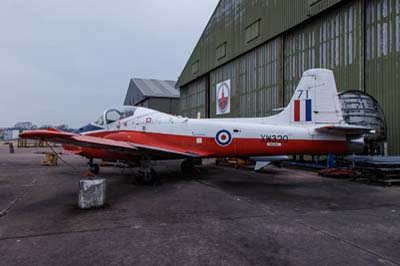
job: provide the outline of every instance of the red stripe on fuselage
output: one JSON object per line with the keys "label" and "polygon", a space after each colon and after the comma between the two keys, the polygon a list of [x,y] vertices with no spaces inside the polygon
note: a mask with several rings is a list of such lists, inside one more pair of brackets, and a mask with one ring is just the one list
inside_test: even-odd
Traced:
{"label": "red stripe on fuselage", "polygon": [[294,103],[294,121],[296,122],[300,121],[300,100],[295,100]]}
{"label": "red stripe on fuselage", "polygon": [[[345,154],[347,151],[347,146],[345,141],[329,140],[299,140],[289,139],[286,143],[282,142],[266,142],[261,139],[253,139],[233,138],[232,143],[225,147],[218,145],[213,137],[202,137],[202,143],[198,145],[197,140],[198,137],[156,133],[146,133],[134,131],[106,131],[89,134],[89,136],[98,137],[120,141],[124,141],[183,153],[188,152],[206,155],[205,157],[226,157],[230,156],[241,157],[251,156],[286,155],[306,154],[313,155],[326,154],[330,153],[335,154]],[[127,160],[130,156],[116,152],[105,152],[99,149],[95,149],[81,148],[83,153],[88,157],[121,160]]]}

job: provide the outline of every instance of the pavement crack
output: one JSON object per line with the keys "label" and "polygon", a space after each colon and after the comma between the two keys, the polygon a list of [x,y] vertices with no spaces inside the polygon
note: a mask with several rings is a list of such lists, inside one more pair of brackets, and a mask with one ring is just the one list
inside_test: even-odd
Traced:
{"label": "pavement crack", "polygon": [[[390,258],[373,251],[367,248],[361,246],[356,243],[338,236],[309,224],[306,223],[296,218],[295,222],[300,224],[314,231],[319,232],[324,235],[332,239],[339,241],[356,248],[362,251],[379,258],[383,260],[387,261],[395,265],[399,265],[400,266],[400,262],[398,262]],[[196,180],[197,183],[204,185],[217,190],[221,192],[225,192],[231,196],[232,195],[220,189],[219,187],[200,180]],[[261,208],[266,212],[273,214],[278,214],[277,212],[264,206]],[[269,215],[261,215],[256,217],[249,216],[248,218],[263,218]],[[280,216],[286,218],[290,219],[289,215],[279,213]],[[246,198],[241,197],[244,201],[251,202],[251,200]]]}
{"label": "pavement crack", "polygon": [[400,265],[400,262],[398,262],[392,259],[373,251],[367,248],[361,246],[356,243],[336,235],[312,225],[309,224],[297,219],[296,222],[302,225],[307,227],[312,230],[320,233],[332,239],[339,241],[356,248],[365,252],[371,255],[372,255],[396,265]]}
{"label": "pavement crack", "polygon": [[25,189],[9,204],[6,208],[0,211],[0,218],[4,217],[18,201],[22,199],[27,193],[29,188],[33,187],[37,182],[37,180],[35,177],[30,184],[26,185]]}
{"label": "pavement crack", "polygon": [[[211,184],[204,181],[199,180],[195,180],[195,182],[213,189],[226,194],[227,195],[236,200],[238,200],[238,198],[242,201],[249,203],[253,203],[254,202],[250,199],[242,196],[237,195],[233,195],[223,190],[222,190],[217,186]],[[262,206],[261,208],[264,212],[269,214],[270,215],[274,215],[278,214],[278,212],[272,209],[265,206]]]}
{"label": "pavement crack", "polygon": [[[0,241],[12,240],[19,239],[27,239],[31,238],[42,237],[62,235],[79,234],[84,233],[103,232],[107,232],[114,231],[118,230],[135,228],[138,224],[128,224],[130,225],[125,225],[109,227],[103,227],[81,230],[58,231],[52,232],[33,234],[23,235],[0,237]],[[232,216],[220,217],[220,220],[231,220],[229,221],[248,219],[254,219],[265,218],[269,215],[244,215],[242,216]],[[171,221],[167,224],[185,224],[196,223],[192,221],[182,222],[180,219],[175,221]]]}
{"label": "pavement crack", "polygon": [[124,229],[134,227],[131,225],[124,225],[126,226],[107,227],[81,230],[61,231],[44,233],[36,234],[13,236],[0,238],[0,241],[10,240],[19,239],[26,239],[40,237],[52,236],[63,235],[75,234],[86,233],[96,232],[103,231],[110,231]]}

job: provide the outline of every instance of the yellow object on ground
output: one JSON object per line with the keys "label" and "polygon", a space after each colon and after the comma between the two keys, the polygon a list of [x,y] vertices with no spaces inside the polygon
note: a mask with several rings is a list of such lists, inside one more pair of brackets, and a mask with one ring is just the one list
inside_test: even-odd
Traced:
{"label": "yellow object on ground", "polygon": [[45,153],[45,160],[42,161],[42,165],[47,166],[56,166],[58,163],[58,159],[57,154],[53,153]]}
{"label": "yellow object on ground", "polygon": [[236,169],[238,169],[242,166],[246,166],[251,164],[250,162],[244,159],[238,158],[220,158],[216,160],[216,164],[223,163],[233,164],[234,165]]}

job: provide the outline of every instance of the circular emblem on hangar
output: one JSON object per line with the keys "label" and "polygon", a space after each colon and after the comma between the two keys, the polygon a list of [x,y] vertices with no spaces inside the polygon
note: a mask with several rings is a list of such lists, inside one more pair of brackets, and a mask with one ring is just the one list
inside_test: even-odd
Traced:
{"label": "circular emblem on hangar", "polygon": [[229,145],[232,141],[232,137],[231,133],[227,130],[220,130],[216,135],[216,136],[215,140],[217,144],[224,147]]}
{"label": "circular emblem on hangar", "polygon": [[229,114],[231,110],[231,98],[230,100],[231,92],[231,80],[228,79],[216,85],[216,91],[215,95],[216,105],[216,115],[222,115]]}
{"label": "circular emblem on hangar", "polygon": [[217,103],[220,110],[222,112],[226,111],[229,105],[230,89],[228,84],[226,83],[228,82],[224,82],[220,84],[219,85],[217,91]]}

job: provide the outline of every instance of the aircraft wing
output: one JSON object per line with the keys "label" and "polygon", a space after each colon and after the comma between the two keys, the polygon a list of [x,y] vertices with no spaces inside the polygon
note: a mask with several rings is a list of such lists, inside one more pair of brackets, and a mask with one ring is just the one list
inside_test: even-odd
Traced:
{"label": "aircraft wing", "polygon": [[50,129],[48,130],[42,130],[26,131],[20,134],[20,138],[35,139],[43,139],[55,143],[71,145],[86,148],[98,149],[105,151],[126,154],[136,156],[140,156],[145,154],[153,157],[170,159],[191,157],[195,158],[208,156],[205,154],[183,150],[178,147],[162,147],[138,144],[132,142],[112,140],[98,137],[86,136],[78,134],[63,132]]}
{"label": "aircraft wing", "polygon": [[370,128],[358,126],[350,125],[338,125],[340,126],[334,125],[327,125],[329,126],[324,126],[316,128],[315,130],[319,132],[324,133],[336,135],[361,135],[371,133],[374,131]]}

